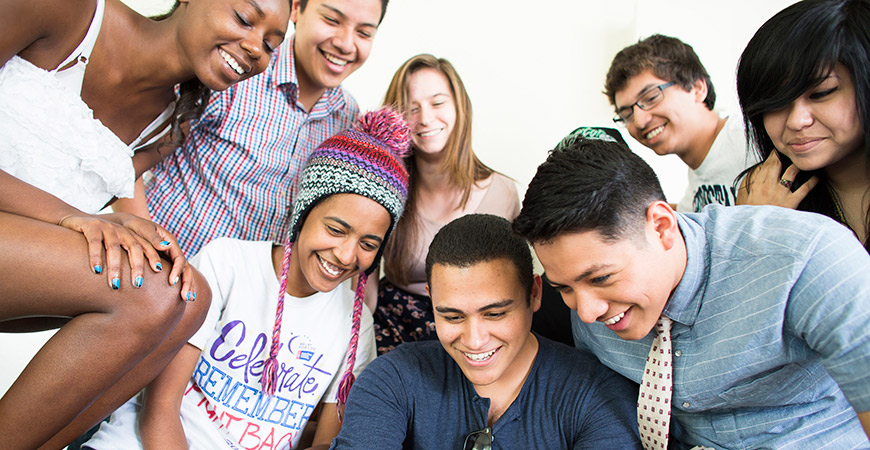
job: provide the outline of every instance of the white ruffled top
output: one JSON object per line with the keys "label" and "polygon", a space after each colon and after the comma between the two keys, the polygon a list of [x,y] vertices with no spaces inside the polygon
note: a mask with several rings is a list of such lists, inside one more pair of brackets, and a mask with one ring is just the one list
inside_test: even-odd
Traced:
{"label": "white ruffled top", "polygon": [[[93,213],[101,209],[114,197],[133,197],[135,173],[131,158],[134,151],[158,140],[170,129],[167,123],[174,110],[174,101],[128,146],[98,120],[93,117],[93,111],[82,101],[80,93],[86,66],[100,29],[104,10],[104,0],[97,0],[94,16],[84,39],[74,51],[55,70],[47,71],[17,56],[13,56],[0,69],[0,169],[30,184],[50,193],[84,212]],[[153,133],[162,126],[160,133]]]}
{"label": "white ruffled top", "polygon": [[54,195],[69,204],[87,213],[99,212],[113,197],[132,197],[135,177],[132,161],[133,150],[93,116],[93,112],[81,99],[80,94],[67,91],[51,72],[42,69],[15,55],[0,68],[0,169],[30,184]]}

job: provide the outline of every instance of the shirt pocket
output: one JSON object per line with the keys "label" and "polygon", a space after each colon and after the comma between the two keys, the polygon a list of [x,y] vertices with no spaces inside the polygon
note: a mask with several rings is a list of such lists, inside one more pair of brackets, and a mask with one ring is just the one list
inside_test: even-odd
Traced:
{"label": "shirt pocket", "polygon": [[790,363],[767,371],[760,374],[751,375],[721,393],[719,397],[725,401],[729,408],[753,408],[776,407],[813,402],[818,399],[820,392],[817,388],[820,378],[826,376],[827,372],[821,365],[817,363],[806,366],[795,363]]}

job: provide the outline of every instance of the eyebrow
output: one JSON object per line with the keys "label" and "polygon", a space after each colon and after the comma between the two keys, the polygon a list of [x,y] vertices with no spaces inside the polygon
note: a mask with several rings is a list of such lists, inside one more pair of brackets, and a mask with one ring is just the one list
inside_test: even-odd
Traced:
{"label": "eyebrow", "polygon": [[[338,15],[343,19],[347,18],[347,17],[342,11],[335,7],[327,4],[322,4],[321,6],[326,8],[332,11]],[[369,27],[377,29],[379,27],[375,24],[367,23],[362,23],[361,25],[365,27]]]}
{"label": "eyebrow", "polygon": [[[484,312],[489,310],[503,308],[509,306],[514,303],[515,299],[508,299],[489,304],[482,307],[477,310],[477,312]],[[457,308],[446,307],[442,306],[438,306],[433,309],[438,312],[442,314],[456,313],[459,314],[465,314],[464,311]]]}
{"label": "eyebrow", "polygon": [[[639,100],[639,96],[640,97],[654,88],[659,85],[655,81],[644,86],[635,97]],[[617,109],[617,112],[625,110],[629,108],[629,105],[623,105]],[[636,100],[632,105],[638,101]]]}
{"label": "eyebrow", "polygon": [[[579,282],[587,278],[597,272],[611,267],[611,264],[596,264],[589,267],[587,270],[580,274],[571,281],[575,282]],[[561,284],[552,282],[546,275],[546,272],[541,276],[548,284],[555,288],[566,286]]]}
{"label": "eyebrow", "polygon": [[[246,0],[244,1],[254,8],[258,16],[262,19],[266,17],[266,15],[259,4],[256,0]],[[285,32],[278,31],[274,31],[273,34],[277,35],[283,40],[286,36]]]}
{"label": "eyebrow", "polygon": [[[348,223],[342,219],[338,217],[332,216],[327,216],[323,219],[331,220],[336,222],[344,227],[349,230],[355,229]],[[379,243],[383,243],[383,238],[379,236],[372,234],[368,234],[363,236],[363,238],[367,238],[375,240]]]}
{"label": "eyebrow", "polygon": [[265,17],[265,13],[264,12],[260,6],[256,1],[257,0],[245,0],[246,2],[254,8],[256,12],[261,18]]}

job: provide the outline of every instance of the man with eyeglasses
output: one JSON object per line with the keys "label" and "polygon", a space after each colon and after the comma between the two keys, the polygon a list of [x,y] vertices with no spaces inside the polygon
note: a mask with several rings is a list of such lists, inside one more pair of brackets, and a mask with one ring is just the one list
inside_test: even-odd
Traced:
{"label": "man with eyeglasses", "polygon": [[755,164],[757,156],[747,151],[742,119],[738,113],[722,118],[714,109],[716,94],[709,76],[692,47],[675,38],[656,34],[623,49],[613,59],[605,80],[605,93],[616,111],[613,121],[625,126],[632,137],[659,155],[676,154],[689,168],[687,191],[675,208],[681,212],[700,212],[707,204],[716,203],[727,206],[736,205],[736,179],[743,170]]}
{"label": "man with eyeglasses", "polygon": [[531,333],[532,313],[540,306],[541,278],[533,273],[531,252],[525,241],[512,233],[508,220],[492,215],[473,214],[461,217],[442,228],[432,241],[425,264],[439,341],[407,342],[373,361],[357,379],[349,396],[341,431],[333,442],[332,449],[449,449],[472,450],[524,449],[641,449],[635,409],[638,387],[605,367],[592,355]]}

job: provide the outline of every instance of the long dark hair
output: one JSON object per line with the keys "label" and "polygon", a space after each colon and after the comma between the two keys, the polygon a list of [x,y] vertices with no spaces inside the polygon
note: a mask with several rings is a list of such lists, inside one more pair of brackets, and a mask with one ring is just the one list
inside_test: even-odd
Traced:
{"label": "long dark hair", "polygon": [[[185,135],[182,125],[186,123],[197,119],[203,115],[212,91],[196,77],[179,84],[178,91],[178,98],[176,102],[174,111],[170,120],[170,126],[169,139],[159,144],[162,147],[173,149],[182,145],[185,139]],[[169,18],[177,9],[180,4],[179,0],[175,0],[171,8],[165,13],[151,17],[152,20],[159,21]]]}
{"label": "long dark hair", "polygon": [[[740,58],[737,73],[737,88],[750,146],[763,162],[775,148],[763,124],[764,114],[784,107],[823,81],[838,62],[846,67],[851,75],[855,90],[855,98],[864,138],[863,147],[868,174],[870,171],[870,124],[868,113],[870,109],[870,0],[804,0],[786,8],[767,21],[752,38]],[[838,200],[825,175],[824,170],[801,173],[797,181],[799,185],[815,174],[821,181],[799,205],[797,209],[824,214],[845,224],[845,219],[838,211]],[[744,173],[748,190],[755,165]],[[784,169],[791,165],[790,159],[778,151]],[[865,215],[865,230],[870,231],[870,210]],[[870,252],[870,234],[863,244]]]}

